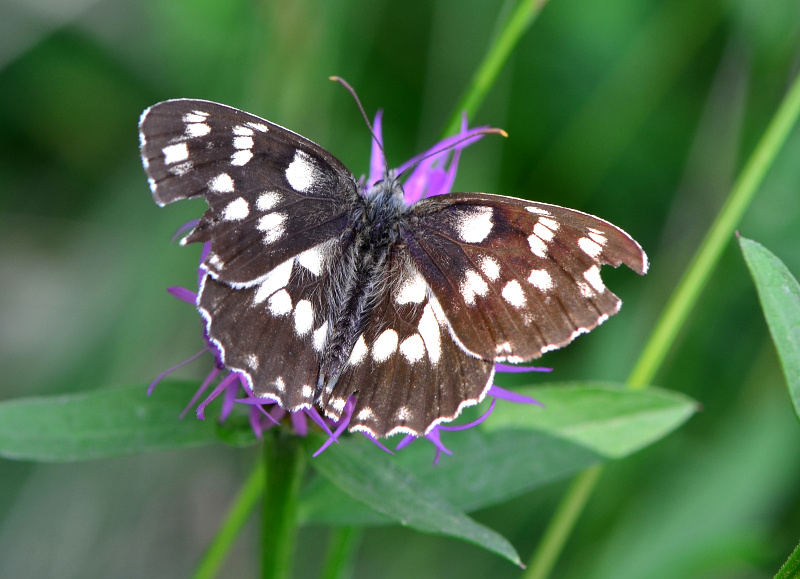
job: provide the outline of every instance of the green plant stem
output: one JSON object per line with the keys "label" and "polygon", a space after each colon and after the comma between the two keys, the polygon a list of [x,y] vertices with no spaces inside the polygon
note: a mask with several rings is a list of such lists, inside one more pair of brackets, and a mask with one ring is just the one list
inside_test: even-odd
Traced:
{"label": "green plant stem", "polygon": [[[798,75],[737,179],[725,203],[684,275],[673,293],[626,382],[631,389],[644,389],[656,375],[718,261],[755,194],[800,115],[800,75]],[[542,541],[534,554],[525,579],[542,579],[548,576],[559,556],[604,467],[598,466],[581,473],[571,485],[549,523]]]}
{"label": "green plant stem", "polygon": [[264,438],[263,449],[265,482],[262,515],[262,577],[266,579],[287,579],[291,576],[292,558],[296,536],[297,504],[306,461],[302,440],[279,427],[270,431]]}
{"label": "green plant stem", "polygon": [[472,118],[484,99],[516,45],[540,12],[547,0],[519,0],[516,4],[503,25],[499,35],[495,38],[483,60],[473,75],[468,87],[456,106],[452,115],[442,135],[449,136],[458,133],[462,120],[462,112],[466,111],[468,118]]}
{"label": "green plant stem", "polygon": [[211,579],[215,577],[237,537],[251,515],[263,492],[263,462],[259,461],[248,477],[230,509],[218,532],[202,557],[193,575],[193,579]]}
{"label": "green plant stem", "polygon": [[787,561],[783,565],[775,576],[775,579],[797,579],[800,575],[800,544],[794,549],[794,550]]}
{"label": "green plant stem", "polygon": [[321,579],[345,579],[351,576],[354,557],[361,539],[362,533],[362,529],[354,527],[340,527],[332,529],[328,550],[324,564],[320,575]]}

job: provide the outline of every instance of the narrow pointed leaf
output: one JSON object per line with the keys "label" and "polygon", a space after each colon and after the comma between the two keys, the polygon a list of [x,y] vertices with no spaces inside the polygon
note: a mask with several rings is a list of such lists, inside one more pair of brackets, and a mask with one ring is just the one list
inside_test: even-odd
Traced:
{"label": "narrow pointed leaf", "polygon": [[132,386],[59,396],[27,398],[0,403],[0,456],[7,458],[48,462],[62,462],[84,460],[208,444],[219,440],[216,421],[209,419],[201,422],[192,415],[181,421],[178,416],[196,390],[197,383],[162,383],[150,398],[146,394],[147,386],[143,384]]}
{"label": "narrow pointed leaf", "polygon": [[739,241],[745,260],[754,280],[765,317],[780,359],[796,414],[800,417],[800,284],[780,259],[760,244],[740,236]]}
{"label": "narrow pointed leaf", "polygon": [[[473,543],[504,557],[517,565],[522,565],[518,555],[507,540],[494,531],[478,523],[459,510],[440,494],[418,480],[414,475],[398,466],[390,456],[385,455],[364,440],[353,443],[335,445],[310,461],[312,467],[333,485],[345,494],[391,520],[419,531],[456,537]],[[322,439],[313,436],[311,447]]]}

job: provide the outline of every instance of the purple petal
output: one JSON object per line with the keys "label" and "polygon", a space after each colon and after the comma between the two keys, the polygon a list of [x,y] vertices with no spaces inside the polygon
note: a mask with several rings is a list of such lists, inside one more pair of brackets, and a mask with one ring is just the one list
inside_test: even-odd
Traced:
{"label": "purple petal", "polygon": [[410,434],[406,434],[400,442],[396,445],[395,450],[400,450],[418,439],[415,435]]}
{"label": "purple petal", "polygon": [[194,405],[210,384],[216,377],[220,371],[218,368],[214,367],[209,373],[203,382],[179,416],[182,420],[188,412]]}
{"label": "purple petal", "polygon": [[512,392],[495,385],[492,385],[487,394],[494,397],[511,401],[517,403],[535,404],[544,407],[544,405],[538,401],[527,396]]}
{"label": "purple petal", "polygon": [[182,237],[185,233],[194,228],[198,225],[200,221],[199,219],[195,219],[188,222],[180,226],[173,234],[170,240],[172,242],[177,241],[179,237]]}
{"label": "purple petal", "polygon": [[195,360],[208,351],[205,347],[204,349],[193,355],[189,358],[172,367],[158,375],[154,380],[149,386],[147,392],[147,396],[151,395],[154,388],[157,384],[167,376],[178,369],[182,367]]}
{"label": "purple petal", "polygon": [[168,293],[181,300],[192,305],[197,305],[197,294],[185,288],[177,286],[171,286],[167,288]]}
{"label": "purple petal", "polygon": [[231,374],[226,376],[204,401],[199,405],[196,411],[197,417],[202,420],[204,419],[204,411],[207,405],[223,392],[231,384],[237,379],[237,374]]}
{"label": "purple petal", "polygon": [[384,157],[380,147],[383,143],[382,138],[382,110],[378,110],[374,119],[373,128],[376,139],[372,140],[370,163],[370,170],[367,182],[368,189],[384,177],[385,169]]}
{"label": "purple petal", "polygon": [[435,465],[438,464],[442,452],[452,456],[452,451],[446,448],[441,441],[439,432],[438,427],[434,427],[430,432],[425,435],[426,438],[434,444],[437,449],[433,464]]}
{"label": "purple petal", "polygon": [[308,425],[306,416],[301,410],[296,412],[290,412],[290,419],[292,426],[296,433],[302,436],[306,436],[308,432]]}
{"label": "purple petal", "polygon": [[450,431],[464,430],[476,426],[481,423],[487,419],[494,409],[496,402],[495,398],[487,410],[483,415],[474,421],[464,425],[440,426],[436,427],[441,430]]}
{"label": "purple petal", "polygon": [[554,369],[545,367],[525,366],[511,365],[500,363],[495,363],[495,370],[501,372],[513,373],[534,372],[550,372]]}

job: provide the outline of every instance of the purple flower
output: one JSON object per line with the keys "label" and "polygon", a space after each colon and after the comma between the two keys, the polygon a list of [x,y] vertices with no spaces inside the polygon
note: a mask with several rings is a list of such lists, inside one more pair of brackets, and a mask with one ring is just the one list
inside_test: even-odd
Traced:
{"label": "purple flower", "polygon": [[[205,406],[222,395],[222,406],[220,421],[224,421],[231,413],[236,403],[249,405],[250,427],[258,438],[263,432],[287,420],[297,434],[304,436],[308,431],[309,419],[328,435],[328,439],[314,455],[321,453],[347,429],[356,401],[352,396],[346,404],[340,419],[336,421],[324,417],[313,407],[291,412],[286,411],[275,402],[256,397],[250,390],[245,375],[226,368],[215,345],[204,335],[205,347],[192,357],[159,375],[148,388],[148,395],[163,378],[207,352],[214,356],[215,364],[183,412],[181,418],[200,401],[196,408],[197,418],[204,419]],[[454,183],[461,150],[481,139],[489,127],[468,128],[465,115],[459,134],[441,141],[429,150],[411,159],[396,169],[394,174],[401,175],[411,170],[403,185],[405,201],[410,205],[424,198],[449,193]],[[493,385],[486,394],[494,399],[487,411],[477,420],[463,425],[437,424],[423,436],[436,447],[435,464],[443,453],[452,454],[442,442],[441,432],[471,428],[486,420],[493,410],[498,398],[518,403],[541,404],[531,398],[513,393]],[[366,180],[367,189],[385,177],[385,169],[382,148],[382,112],[378,111],[375,120],[369,174]],[[167,291],[183,301],[196,305],[197,293],[181,287],[170,287]],[[515,366],[496,364],[495,369],[500,372],[551,371],[547,368]],[[396,447],[398,451],[418,438],[407,434]],[[373,437],[362,432],[371,441],[387,452],[392,452]],[[200,258],[203,263],[209,250],[207,243]],[[195,226],[195,221],[181,228],[180,233]],[[198,274],[198,285],[205,273],[201,265]],[[220,376],[223,376],[209,394],[205,393]]]}

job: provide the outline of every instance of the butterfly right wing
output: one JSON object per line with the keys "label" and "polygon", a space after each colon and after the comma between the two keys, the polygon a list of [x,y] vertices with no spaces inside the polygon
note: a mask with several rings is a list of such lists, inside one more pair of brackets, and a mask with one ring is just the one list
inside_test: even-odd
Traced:
{"label": "butterfly right wing", "polygon": [[182,199],[204,197],[209,207],[199,223],[182,242],[211,242],[211,250],[204,264],[212,277],[236,287],[250,287],[257,284],[282,262],[339,235],[348,225],[348,210],[359,197],[355,180],[343,164],[323,148],[287,129],[248,113],[210,101],[178,99],[160,103],[146,110],[140,120],[141,155],[155,201],[161,206]]}

